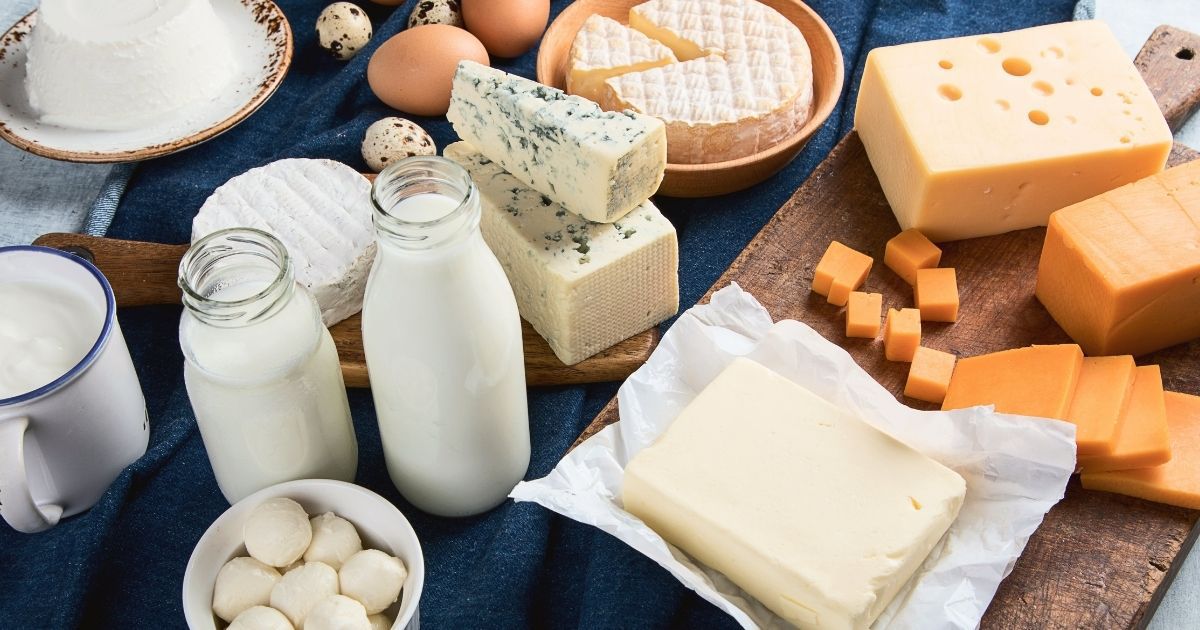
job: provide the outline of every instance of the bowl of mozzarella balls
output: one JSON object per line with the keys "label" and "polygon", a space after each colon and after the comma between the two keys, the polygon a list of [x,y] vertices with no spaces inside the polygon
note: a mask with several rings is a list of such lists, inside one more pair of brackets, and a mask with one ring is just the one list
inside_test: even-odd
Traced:
{"label": "bowl of mozzarella balls", "polygon": [[414,530],[399,510],[384,498],[360,486],[332,480],[301,480],[282,483],[259,491],[234,504],[209,527],[193,551],[183,578],[183,607],[188,626],[193,630],[403,630],[419,628],[418,605],[424,579],[424,559]]}

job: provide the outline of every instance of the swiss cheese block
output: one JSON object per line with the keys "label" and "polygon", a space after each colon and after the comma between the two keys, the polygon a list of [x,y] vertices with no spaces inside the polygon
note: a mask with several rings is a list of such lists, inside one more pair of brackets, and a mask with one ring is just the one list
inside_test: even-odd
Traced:
{"label": "swiss cheese block", "polygon": [[1172,456],[1169,462],[1158,466],[1120,471],[1098,472],[1084,472],[1080,478],[1084,488],[1118,493],[1191,509],[1200,509],[1200,397],[1174,392],[1165,392],[1164,397],[1168,431],[1170,436]]}
{"label": "swiss cheese block", "polygon": [[480,194],[482,208],[481,229],[485,240],[505,269],[522,315],[548,342],[558,358],[570,366],[663,321],[678,312],[678,247],[675,229],[649,200],[616,223],[595,223],[579,217],[524,184],[468,144],[461,142],[445,147],[444,156],[462,165],[470,174]]}
{"label": "swiss cheese block", "polygon": [[1108,28],[1100,21],[1075,21],[998,34],[965,37],[876,48],[867,57],[857,103],[855,125],[886,196],[902,228],[917,228],[935,242],[991,235],[1045,224],[1053,211],[1162,170],[1172,145],[1172,135],[1149,89]]}
{"label": "swiss cheese block", "polygon": [[595,13],[587,18],[574,39],[569,55],[566,77],[566,92],[599,102],[605,79],[622,74],[649,69],[678,61],[672,51],[660,42],[651,39],[642,33],[610,18]]}
{"label": "swiss cheese block", "polygon": [[868,293],[855,291],[849,294],[846,313],[846,337],[856,337],[873,339],[879,334],[882,308],[882,295],[878,293]]}
{"label": "swiss cheese block", "polygon": [[652,445],[637,453],[625,468],[622,505],[666,540],[704,564],[720,572],[782,618],[799,628],[866,629],[890,602],[955,519],[965,495],[965,481],[958,474],[753,361],[739,357],[714,379]]}
{"label": "swiss cheese block", "polygon": [[1111,454],[1115,446],[1119,427],[1118,423],[1127,405],[1134,381],[1135,363],[1130,355],[1118,356],[1084,357],[1079,378],[1066,419],[1076,425],[1077,452],[1080,457]]}
{"label": "swiss cheese block", "polygon": [[884,264],[891,269],[909,284],[915,284],[917,270],[937,267],[940,261],[942,251],[918,230],[909,228],[888,241],[885,248]]}
{"label": "swiss cheese block", "polygon": [[1200,336],[1200,206],[1200,160],[1179,166],[1056,212],[1051,217],[1039,265],[1036,295],[1061,327],[1090,354],[1144,354]]}
{"label": "swiss cheese block", "polygon": [[933,403],[943,403],[957,360],[955,355],[925,347],[918,347],[914,353],[903,395],[916,399]]}
{"label": "swiss cheese block", "polygon": [[907,308],[905,309],[889,309],[885,323],[883,340],[886,359],[890,361],[912,361],[914,356],[920,345],[921,335],[920,312],[916,309]]}
{"label": "swiss cheese block", "polygon": [[914,301],[921,314],[921,319],[925,321],[946,322],[956,322],[959,308],[959,297],[955,270],[951,268],[927,268],[917,270],[914,288]]}
{"label": "swiss cheese block", "polygon": [[459,62],[447,117],[458,135],[519,180],[587,220],[612,223],[632,211],[657,191],[665,172],[667,146],[664,124],[658,119],[633,112],[604,112],[597,104],[550,87],[470,61]]}
{"label": "swiss cheese block", "polygon": [[994,405],[997,412],[1066,420],[1083,364],[1083,355],[1078,345],[1065,344],[1026,347],[960,359],[957,364],[942,406],[943,410],[959,409],[979,405]]}
{"label": "swiss cheese block", "polygon": [[1172,459],[1172,454],[1168,430],[1164,394],[1159,365],[1137,366],[1134,382],[1128,402],[1118,423],[1118,434],[1111,453],[1102,455],[1078,457],[1078,467],[1085,472],[1096,472],[1142,468],[1163,464]]}
{"label": "swiss cheese block", "polygon": [[616,76],[606,80],[599,101],[606,110],[630,109],[662,119],[667,125],[670,163],[709,163],[745,157],[768,148],[798,131],[811,115],[813,96],[812,62],[809,47],[799,29],[776,10],[754,0],[651,0],[631,7],[629,25],[671,48],[681,62]]}

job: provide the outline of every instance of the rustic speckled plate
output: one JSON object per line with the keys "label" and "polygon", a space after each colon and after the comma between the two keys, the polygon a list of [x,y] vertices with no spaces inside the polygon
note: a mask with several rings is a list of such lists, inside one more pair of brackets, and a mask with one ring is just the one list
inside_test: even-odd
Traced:
{"label": "rustic speckled plate", "polygon": [[53,159],[77,162],[133,162],[170,154],[196,145],[227,131],[261,107],[280,85],[291,63],[293,43],[291,29],[282,11],[270,0],[212,0],[212,6],[234,41],[240,70],[223,95],[216,100],[190,105],[142,128],[118,131],[75,129],[41,123],[29,104],[24,87],[25,65],[29,36],[36,21],[36,11],[27,15],[0,37],[0,137],[21,149]]}

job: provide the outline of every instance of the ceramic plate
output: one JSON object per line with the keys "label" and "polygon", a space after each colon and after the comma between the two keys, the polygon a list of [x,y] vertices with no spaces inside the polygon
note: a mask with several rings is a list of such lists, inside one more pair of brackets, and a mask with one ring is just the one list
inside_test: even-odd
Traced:
{"label": "ceramic plate", "polygon": [[270,0],[212,0],[212,6],[234,41],[239,70],[221,98],[188,106],[143,128],[119,131],[75,129],[40,123],[29,104],[24,87],[25,67],[29,37],[37,18],[36,12],[26,15],[0,38],[0,137],[23,150],[54,159],[78,162],[132,162],[170,154],[204,142],[235,126],[259,108],[272,95],[284,78],[292,58],[292,34],[284,13]]}

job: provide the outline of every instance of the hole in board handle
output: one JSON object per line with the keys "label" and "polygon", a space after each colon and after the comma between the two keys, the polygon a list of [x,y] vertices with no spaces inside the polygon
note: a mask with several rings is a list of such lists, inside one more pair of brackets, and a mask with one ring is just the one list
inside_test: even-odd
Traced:
{"label": "hole in board handle", "polygon": [[86,247],[82,246],[65,246],[58,248],[60,250],[76,256],[94,265],[95,261],[94,253]]}
{"label": "hole in board handle", "polygon": [[1195,51],[1190,48],[1182,48],[1176,52],[1175,56],[1182,60],[1190,60],[1194,59],[1195,55]]}

